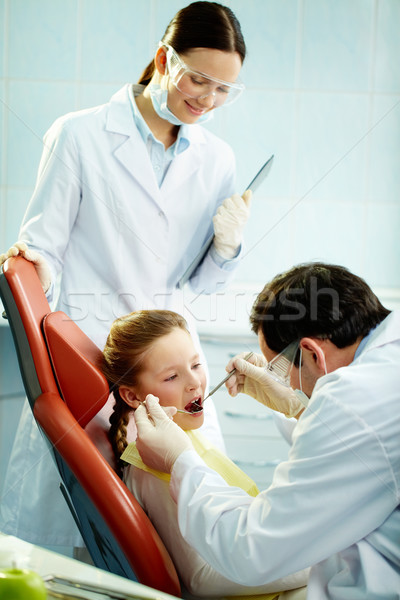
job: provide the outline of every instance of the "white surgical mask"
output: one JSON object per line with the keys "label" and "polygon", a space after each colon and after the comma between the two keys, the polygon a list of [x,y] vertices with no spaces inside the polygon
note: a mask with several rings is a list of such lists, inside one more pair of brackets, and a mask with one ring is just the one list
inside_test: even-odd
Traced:
{"label": "white surgical mask", "polygon": [[[168,95],[168,90],[161,88],[160,84],[151,83],[148,87],[153,107],[157,114],[163,119],[174,125],[185,125],[185,123],[178,119],[170,110],[167,105]],[[209,120],[213,117],[213,111],[202,114],[197,120],[196,123],[203,123]]]}

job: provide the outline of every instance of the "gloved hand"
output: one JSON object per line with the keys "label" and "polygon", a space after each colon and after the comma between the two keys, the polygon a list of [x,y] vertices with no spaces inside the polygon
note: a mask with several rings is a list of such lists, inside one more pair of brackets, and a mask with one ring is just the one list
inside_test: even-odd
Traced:
{"label": "gloved hand", "polygon": [[250,213],[250,207],[252,195],[251,190],[246,190],[241,198],[240,194],[235,194],[224,201],[213,218],[214,232],[214,242],[215,249],[220,256],[225,259],[232,259],[237,253],[239,247],[242,242],[242,233]]}
{"label": "gloved hand", "polygon": [[226,381],[226,386],[231,396],[235,396],[239,393],[244,393],[252,397],[262,404],[289,417],[297,416],[305,407],[292,388],[288,388],[274,380],[265,369],[267,365],[267,362],[263,355],[253,354],[245,361],[243,357],[247,353],[243,353],[234,357],[228,364],[226,368],[228,372],[235,368],[237,371]]}
{"label": "gloved hand", "polygon": [[9,258],[19,255],[23,256],[27,260],[33,263],[34,265],[44,291],[46,293],[50,287],[51,283],[51,275],[50,270],[46,261],[39,253],[29,249],[25,242],[17,241],[7,252],[0,255],[0,266]]}
{"label": "gloved hand", "polygon": [[137,436],[136,445],[143,462],[150,467],[163,472],[170,473],[175,462],[182,452],[189,449],[194,449],[189,438],[180,427],[173,422],[167,415],[159,404],[159,399],[149,393],[146,398],[146,405],[141,405],[135,410],[134,415],[137,428]]}

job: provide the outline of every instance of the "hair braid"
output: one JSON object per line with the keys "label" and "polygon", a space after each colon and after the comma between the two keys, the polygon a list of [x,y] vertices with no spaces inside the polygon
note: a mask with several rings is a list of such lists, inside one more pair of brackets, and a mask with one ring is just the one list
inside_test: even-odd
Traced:
{"label": "hair braid", "polygon": [[120,459],[121,456],[128,444],[127,437],[127,428],[129,421],[129,415],[132,409],[121,398],[118,390],[114,390],[114,396],[116,400],[113,411],[109,418],[111,426],[108,433],[109,438],[116,460],[118,476],[122,476],[122,472],[124,464]]}

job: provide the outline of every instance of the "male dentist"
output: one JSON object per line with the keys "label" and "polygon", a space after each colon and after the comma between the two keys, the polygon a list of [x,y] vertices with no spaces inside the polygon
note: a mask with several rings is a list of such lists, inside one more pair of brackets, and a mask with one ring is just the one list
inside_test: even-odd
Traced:
{"label": "male dentist", "polygon": [[[226,368],[236,367],[237,371],[226,383],[231,395],[243,391],[273,409],[298,418],[288,459],[276,468],[271,486],[254,498],[228,485],[198,457],[184,432],[168,418],[152,395],[135,413],[138,432],[137,446],[144,461],[152,467],[172,474],[170,491],[177,504],[181,532],[187,541],[225,576],[246,585],[258,585],[311,566],[307,595],[308,600],[393,600],[400,597],[400,312],[385,309],[365,281],[340,266],[311,262],[276,276],[262,291],[255,302],[250,319],[253,330],[258,334],[263,356],[253,356],[248,361],[236,356]],[[265,369],[267,363],[295,342],[298,346],[291,372],[290,388],[272,379]]]}

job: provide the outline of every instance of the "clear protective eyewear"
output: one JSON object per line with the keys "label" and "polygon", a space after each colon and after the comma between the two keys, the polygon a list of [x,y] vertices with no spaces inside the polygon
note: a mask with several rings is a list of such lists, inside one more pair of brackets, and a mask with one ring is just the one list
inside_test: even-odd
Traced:
{"label": "clear protective eyewear", "polygon": [[267,365],[266,370],[273,379],[286,387],[291,388],[291,374],[293,367],[296,362],[296,357],[299,350],[299,341],[294,341],[287,346],[284,350],[272,359]]}
{"label": "clear protective eyewear", "polygon": [[200,100],[212,95],[214,100],[214,106],[218,107],[224,104],[230,104],[239,97],[245,87],[241,82],[235,82],[235,83],[223,81],[192,69],[183,62],[179,56],[171,46],[160,42],[160,46],[166,48],[167,62],[168,72],[172,83],[181,93],[193,99]]}

